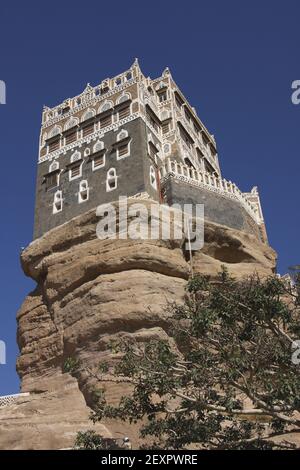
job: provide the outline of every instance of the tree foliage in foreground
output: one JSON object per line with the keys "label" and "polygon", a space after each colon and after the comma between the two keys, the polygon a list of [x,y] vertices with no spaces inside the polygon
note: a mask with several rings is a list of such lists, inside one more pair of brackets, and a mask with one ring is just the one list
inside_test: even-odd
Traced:
{"label": "tree foliage in foreground", "polygon": [[119,345],[123,352],[123,359],[108,376],[103,363],[96,375],[102,383],[112,380],[112,373],[115,381],[130,383],[132,387],[132,396],[124,396],[117,407],[107,405],[104,393],[99,388],[97,402],[92,416],[93,422],[108,418],[141,423],[141,434],[154,448],[181,449],[188,446],[213,449],[262,449],[290,447],[282,439],[276,444],[272,439],[286,432],[300,432],[300,364],[292,360],[296,340],[300,338],[299,305],[298,289],[290,287],[274,276],[263,280],[256,276],[240,281],[233,279],[224,269],[216,282],[211,282],[206,276],[196,276],[187,285],[186,298],[183,305],[174,304],[169,307],[171,332],[174,342],[154,341],[142,345],[134,342],[123,343]]}

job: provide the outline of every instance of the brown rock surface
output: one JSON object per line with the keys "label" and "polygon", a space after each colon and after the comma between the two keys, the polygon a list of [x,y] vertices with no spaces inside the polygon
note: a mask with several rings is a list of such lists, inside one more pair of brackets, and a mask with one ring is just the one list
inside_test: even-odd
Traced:
{"label": "brown rock surface", "polygon": [[[145,342],[152,337],[168,337],[168,319],[164,308],[167,302],[182,299],[190,268],[184,245],[184,238],[176,240],[99,240],[96,236],[96,225],[99,220],[94,211],[90,211],[52,230],[31,244],[22,254],[22,265],[25,273],[37,282],[37,287],[25,300],[18,314],[18,340],[20,351],[17,368],[22,381],[22,391],[31,392],[31,396],[22,403],[8,406],[0,410],[0,432],[0,448],[59,448],[69,447],[76,431],[94,426],[88,420],[89,409],[84,402],[90,404],[91,394],[95,381],[85,372],[78,373],[77,380],[62,372],[65,359],[70,356],[78,358],[84,366],[91,368],[102,359],[112,365],[118,355],[111,354],[110,341],[129,336]],[[207,222],[205,226],[205,244],[203,249],[193,255],[194,270],[215,276],[223,263],[236,276],[246,275],[255,271],[264,276],[272,273],[275,265],[275,253],[270,247],[258,241],[254,236]],[[106,423],[109,431],[102,426],[103,432],[126,433],[135,441],[137,432],[117,423]],[[112,383],[106,386],[108,397],[114,402],[124,393],[124,384]],[[14,429],[22,433],[22,438],[13,439]],[[143,200],[143,205],[152,202]]]}

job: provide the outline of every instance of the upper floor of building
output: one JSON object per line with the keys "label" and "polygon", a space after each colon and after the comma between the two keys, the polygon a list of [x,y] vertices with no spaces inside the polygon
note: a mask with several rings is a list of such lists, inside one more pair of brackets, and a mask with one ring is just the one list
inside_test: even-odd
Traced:
{"label": "upper floor of building", "polygon": [[52,108],[44,107],[43,112],[39,151],[39,163],[49,160],[57,159],[68,151],[86,145],[91,139],[96,137],[100,139],[107,133],[138,117],[145,121],[155,137],[155,147],[153,151],[161,161],[175,155],[179,155],[179,160],[191,167],[220,176],[220,170],[215,139],[209,132],[198,116],[195,109],[188,102],[174,80],[167,67],[159,78],[154,79],[144,76],[136,59],[129,69],[116,77],[104,79],[100,84],[92,87],[89,83],[83,92],[75,97],[67,99],[62,103]]}

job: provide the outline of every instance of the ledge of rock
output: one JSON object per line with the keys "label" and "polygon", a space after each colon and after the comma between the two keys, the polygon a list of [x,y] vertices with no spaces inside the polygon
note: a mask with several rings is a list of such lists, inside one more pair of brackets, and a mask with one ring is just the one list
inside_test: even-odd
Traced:
{"label": "ledge of rock", "polygon": [[[185,238],[166,240],[97,239],[96,226],[99,220],[93,209],[52,230],[39,239],[32,242],[22,254],[21,261],[24,272],[36,281],[37,287],[25,300],[18,314],[18,342],[20,350],[17,367],[21,380],[23,392],[32,392],[24,402],[8,406],[0,410],[0,448],[63,448],[70,447],[77,431],[94,427],[88,419],[91,396],[95,383],[87,374],[81,373],[75,379],[63,373],[63,364],[70,355],[92,369],[100,360],[112,364],[116,359],[111,352],[110,345],[112,341],[127,337],[133,337],[140,341],[147,341],[151,338],[168,338],[168,315],[165,308],[168,302],[182,300],[186,283],[190,272],[190,265],[185,247]],[[239,277],[256,272],[263,277],[275,271],[276,253],[267,245],[260,242],[252,235],[211,223],[205,223],[205,243],[203,249],[193,253],[193,271],[215,276],[224,264],[232,274]],[[123,424],[110,422],[97,427],[107,436],[125,432],[137,443],[137,431]],[[108,398],[113,402],[119,399],[124,392],[124,385],[113,383],[106,385]],[[154,202],[142,200],[143,204],[149,205]],[[132,200],[129,204],[136,204],[140,200]]]}

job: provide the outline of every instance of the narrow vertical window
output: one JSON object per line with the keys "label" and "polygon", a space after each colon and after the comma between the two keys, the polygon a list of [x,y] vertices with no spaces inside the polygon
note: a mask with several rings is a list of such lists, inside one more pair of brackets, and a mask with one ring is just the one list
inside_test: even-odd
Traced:
{"label": "narrow vertical window", "polygon": [[87,201],[89,198],[89,191],[88,182],[85,180],[80,182],[78,196],[78,202],[81,203]]}
{"label": "narrow vertical window", "polygon": [[57,191],[54,196],[53,209],[53,214],[57,213],[62,211],[63,205],[62,191]]}
{"label": "narrow vertical window", "polygon": [[106,185],[106,189],[107,191],[111,191],[117,188],[117,177],[115,168],[111,168],[107,173]]}
{"label": "narrow vertical window", "polygon": [[150,182],[152,186],[156,191],[157,189],[157,185],[156,172],[154,168],[152,167],[154,166],[150,166]]}

